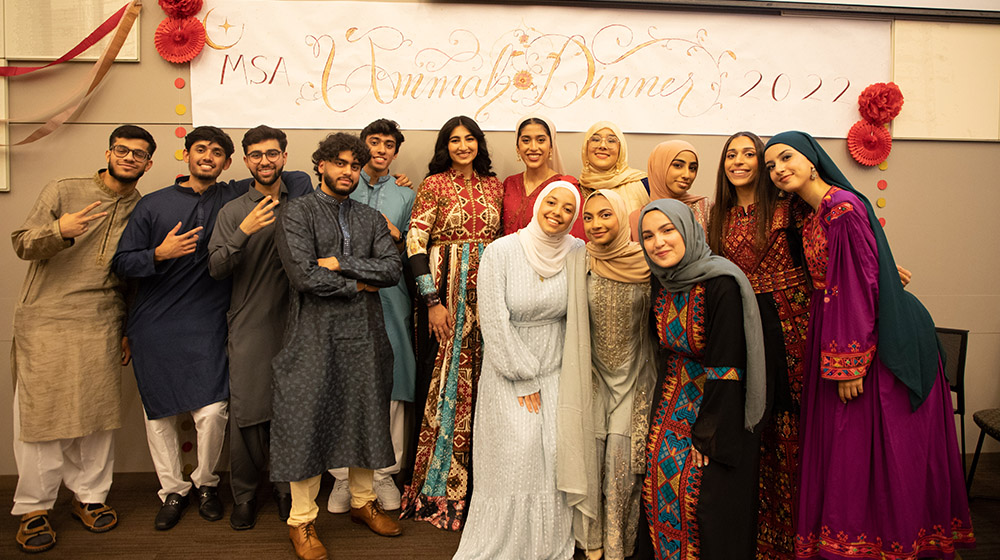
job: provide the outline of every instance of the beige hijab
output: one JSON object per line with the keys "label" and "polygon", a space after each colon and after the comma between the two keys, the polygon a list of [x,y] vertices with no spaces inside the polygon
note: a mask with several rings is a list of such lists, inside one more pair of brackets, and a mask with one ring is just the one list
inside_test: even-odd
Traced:
{"label": "beige hijab", "polygon": [[[594,190],[613,188],[630,183],[640,181],[647,176],[643,171],[628,166],[628,153],[627,144],[623,133],[619,127],[610,121],[599,121],[590,127],[585,134],[582,149],[583,170],[580,176],[581,187]],[[598,131],[605,128],[612,130],[619,140],[619,155],[615,167],[606,171],[599,171],[590,167],[587,151],[589,138]]]}
{"label": "beige hijab", "polygon": [[666,176],[672,162],[681,152],[690,151],[698,160],[698,154],[694,146],[684,140],[672,140],[658,144],[651,152],[648,161],[647,168],[650,190],[650,199],[655,200],[665,198],[674,198],[690,206],[705,197],[687,192],[680,196],[676,196],[666,187]]}
{"label": "beige hijab", "polygon": [[596,191],[587,197],[587,201],[596,196],[603,196],[608,202],[618,221],[619,230],[614,239],[606,245],[600,245],[589,241],[586,246],[590,259],[590,268],[593,273],[605,278],[626,283],[647,283],[651,275],[641,247],[638,243],[631,240],[629,225],[629,216],[624,199],[613,190]]}

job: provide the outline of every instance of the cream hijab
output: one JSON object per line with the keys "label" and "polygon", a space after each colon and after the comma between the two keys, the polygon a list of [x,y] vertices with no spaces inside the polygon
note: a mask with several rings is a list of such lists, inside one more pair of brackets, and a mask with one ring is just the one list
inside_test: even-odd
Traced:
{"label": "cream hijab", "polygon": [[[566,258],[572,248],[578,244],[575,237],[568,235],[579,215],[580,201],[580,196],[575,186],[566,181],[553,181],[541,191],[536,199],[533,210],[533,217],[527,226],[517,232],[518,239],[525,253],[528,263],[543,279],[548,278],[556,274],[564,268]],[[573,217],[567,226],[560,232],[552,235],[545,233],[538,222],[539,210],[544,200],[550,192],[560,188],[565,189],[573,194],[576,206]]]}
{"label": "cream hijab", "polygon": [[638,243],[631,240],[628,215],[624,199],[612,190],[600,190],[592,193],[587,200],[600,196],[607,200],[618,221],[619,229],[614,239],[606,245],[599,245],[589,240],[586,246],[590,259],[590,270],[599,276],[616,281],[636,284],[649,282],[650,271],[645,259],[642,248]]}
{"label": "cream hijab", "polygon": [[[628,166],[628,153],[627,144],[623,133],[619,127],[610,121],[599,121],[590,127],[585,134],[582,149],[583,170],[580,176],[580,182],[582,187],[594,190],[613,188],[629,183],[640,181],[647,176],[643,171]],[[605,171],[598,171],[590,166],[588,158],[588,144],[590,137],[600,130],[606,128],[612,130],[619,140],[619,155],[615,167]]]}

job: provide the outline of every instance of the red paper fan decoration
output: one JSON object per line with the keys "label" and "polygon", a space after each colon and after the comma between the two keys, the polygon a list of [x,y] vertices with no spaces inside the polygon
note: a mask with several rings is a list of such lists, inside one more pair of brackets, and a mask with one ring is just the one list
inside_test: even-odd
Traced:
{"label": "red paper fan decoration", "polygon": [[876,125],[883,125],[894,119],[900,112],[904,100],[900,88],[893,82],[887,83],[874,83],[865,88],[859,96],[858,101],[860,114],[867,121]]}
{"label": "red paper fan decoration", "polygon": [[159,0],[159,5],[169,17],[180,19],[193,16],[201,10],[203,4],[203,0]]}
{"label": "red paper fan decoration", "polygon": [[155,33],[154,40],[156,48],[161,57],[170,62],[177,63],[188,62],[200,53],[205,44],[206,36],[205,30],[201,22],[192,16],[184,19],[168,18],[160,23]]}
{"label": "red paper fan decoration", "polygon": [[847,143],[850,154],[857,162],[867,166],[876,166],[887,158],[891,150],[892,140],[888,130],[882,126],[874,125],[866,121],[862,120],[855,123],[851,128],[847,137]]}

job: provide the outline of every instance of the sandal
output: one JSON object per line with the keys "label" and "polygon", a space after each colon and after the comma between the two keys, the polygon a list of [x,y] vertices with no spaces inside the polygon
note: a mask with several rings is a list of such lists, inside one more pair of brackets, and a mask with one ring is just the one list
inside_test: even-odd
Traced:
{"label": "sandal", "polygon": [[56,534],[49,523],[47,510],[38,510],[21,515],[20,525],[16,537],[17,546],[25,553],[36,553],[48,550],[56,545]]}
{"label": "sandal", "polygon": [[74,499],[72,506],[72,515],[80,520],[88,531],[96,533],[101,533],[109,531],[117,527],[118,519],[116,511],[111,507],[102,503],[98,503],[84,504]]}

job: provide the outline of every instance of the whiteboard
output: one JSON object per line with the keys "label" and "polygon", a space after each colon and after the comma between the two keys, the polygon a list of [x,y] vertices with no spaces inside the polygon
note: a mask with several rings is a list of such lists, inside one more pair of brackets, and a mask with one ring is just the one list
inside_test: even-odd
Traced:
{"label": "whiteboard", "polygon": [[950,10],[1000,11],[996,0],[770,0],[774,2],[795,3],[804,3],[824,5],[879,7],[914,8]]}
{"label": "whiteboard", "polygon": [[[130,2],[126,0],[4,0],[3,40],[7,60],[55,60],[70,50],[97,28],[110,16]],[[117,57],[116,61],[139,61],[139,25],[135,24]],[[77,60],[97,60],[111,38],[110,34],[79,56]]]}
{"label": "whiteboard", "polygon": [[957,140],[1000,140],[1000,68],[995,55],[1000,51],[1000,27],[994,25],[934,22],[897,21],[893,24],[893,79],[904,95],[904,104],[900,114],[893,122],[893,138]]}

